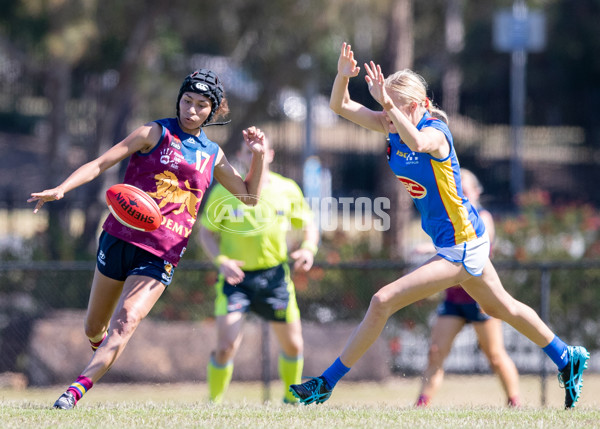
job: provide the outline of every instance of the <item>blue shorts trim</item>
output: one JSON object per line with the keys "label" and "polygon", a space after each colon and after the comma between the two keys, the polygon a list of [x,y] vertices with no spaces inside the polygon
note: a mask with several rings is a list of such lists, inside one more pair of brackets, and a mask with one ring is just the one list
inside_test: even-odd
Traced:
{"label": "blue shorts trim", "polygon": [[461,304],[449,302],[450,301],[442,301],[437,308],[437,316],[453,316],[463,318],[467,323],[474,322],[483,322],[491,318],[490,316],[484,313],[477,302]]}
{"label": "blue shorts trim", "polygon": [[100,236],[97,254],[97,267],[100,273],[110,278],[121,281],[125,281],[127,277],[134,275],[145,276],[158,280],[166,286],[170,285],[175,268],[171,263],[148,252],[130,243],[128,243],[103,231]]}

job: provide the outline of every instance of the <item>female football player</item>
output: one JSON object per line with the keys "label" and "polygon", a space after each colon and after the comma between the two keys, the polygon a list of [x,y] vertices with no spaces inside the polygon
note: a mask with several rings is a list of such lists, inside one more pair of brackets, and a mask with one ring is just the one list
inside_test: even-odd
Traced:
{"label": "female football player", "polygon": [[[98,247],[97,260],[85,322],[85,332],[95,352],[81,374],[55,402],[54,408],[72,409],[85,393],[106,373],[121,354],[142,319],[147,315],[171,281],[176,266],[184,252],[204,194],[214,178],[246,204],[254,205],[257,200],[264,166],[263,135],[261,130],[251,127],[243,131],[243,136],[252,153],[251,169],[244,180],[230,164],[219,146],[207,138],[203,130],[213,118],[226,115],[229,111],[222,84],[216,74],[210,70],[200,69],[185,78],[178,94],[176,105],[176,117],[158,120],[141,126],[98,158],[80,167],[57,187],[32,194],[28,202],[37,201],[34,212],[38,212],[44,203],[63,198],[66,193],[94,179],[107,169],[130,156],[123,182],[145,190],[159,204],[163,218],[162,226],[151,232],[134,230],[118,222],[113,215],[109,215],[104,224]],[[171,198],[174,191],[185,198]],[[185,202],[191,200],[196,202],[191,206]]]}
{"label": "female football player", "polygon": [[384,79],[380,66],[372,62],[365,64],[366,80],[371,95],[381,106],[383,111],[374,111],[351,99],[348,90],[349,79],[357,76],[360,70],[350,46],[343,43],[338,63],[338,72],[331,91],[330,106],[334,112],[365,128],[388,135],[390,141],[388,149],[390,167],[409,193],[421,215],[422,227],[432,240],[438,253],[421,266],[376,292],[362,321],[350,337],[339,358],[320,376],[301,384],[289,386],[303,403],[323,402],[329,398],[335,385],[361,357],[380,335],[389,317],[401,308],[459,283],[478,302],[485,313],[507,322],[541,348],[558,367],[560,382],[566,389],[565,408],[573,407],[580,394],[582,383],[582,375],[590,355],[585,348],[569,346],[554,334],[533,309],[513,298],[504,288],[489,258],[490,242],[483,222],[476,209],[462,192],[459,163],[455,152],[446,114],[432,104],[426,94],[426,83],[421,76],[408,69],[399,71]]}

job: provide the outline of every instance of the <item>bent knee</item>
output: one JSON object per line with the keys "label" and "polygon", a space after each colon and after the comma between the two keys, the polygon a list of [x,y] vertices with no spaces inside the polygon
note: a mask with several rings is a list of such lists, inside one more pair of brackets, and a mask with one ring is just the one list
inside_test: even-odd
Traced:
{"label": "bent knee", "polygon": [[230,361],[234,358],[236,350],[235,346],[232,344],[228,344],[226,345],[222,345],[216,348],[213,355],[215,360],[219,365],[223,365]]}
{"label": "bent knee", "polygon": [[84,331],[85,335],[89,338],[95,338],[99,336],[104,334],[107,330],[107,328],[106,324],[100,323],[91,323],[87,321],[85,321],[84,326]]}
{"label": "bent knee", "polygon": [[388,317],[390,313],[391,305],[391,301],[389,296],[384,292],[380,291],[373,295],[370,302],[369,309],[370,312],[383,317]]}
{"label": "bent knee", "polygon": [[442,356],[438,348],[430,348],[428,354],[429,361],[432,363],[438,363],[442,360]]}
{"label": "bent knee", "polygon": [[285,345],[285,348],[282,344],[282,349],[284,353],[286,356],[294,358],[303,355],[303,345],[302,341],[298,342],[299,341],[295,341]]}
{"label": "bent knee", "polygon": [[136,311],[128,310],[123,309],[115,316],[113,321],[111,321],[111,330],[115,332],[118,336],[127,337],[131,336],[138,326],[143,318],[143,316]]}
{"label": "bent knee", "polygon": [[428,357],[431,364],[435,364],[436,366],[440,366],[443,362],[445,358],[447,353],[440,348],[437,344],[434,343],[430,345],[428,352]]}

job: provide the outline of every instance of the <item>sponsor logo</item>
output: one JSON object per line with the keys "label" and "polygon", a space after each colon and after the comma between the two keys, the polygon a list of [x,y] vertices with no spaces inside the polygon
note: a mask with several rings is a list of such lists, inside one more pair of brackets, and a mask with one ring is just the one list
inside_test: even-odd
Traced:
{"label": "sponsor logo", "polygon": [[115,195],[116,200],[118,204],[127,214],[135,219],[140,221],[144,223],[148,223],[150,224],[154,223],[154,216],[147,216],[142,213],[136,208],[139,207],[137,200],[125,196],[120,192]]}
{"label": "sponsor logo", "polygon": [[401,176],[397,176],[408,192],[411,197],[416,199],[420,199],[425,197],[427,193],[427,189],[417,182],[411,179]]}
{"label": "sponsor logo", "polygon": [[193,86],[196,90],[200,91],[205,92],[209,91],[209,88],[207,84],[196,82],[198,83],[194,83]]}
{"label": "sponsor logo", "polygon": [[405,159],[407,165],[412,164],[418,164],[419,162],[419,158],[417,153],[413,152],[403,152],[399,150],[397,150],[396,155],[397,156]]}
{"label": "sponsor logo", "polygon": [[418,164],[419,162],[419,157],[417,153],[413,152],[411,152],[406,158],[406,163],[409,164]]}
{"label": "sponsor logo", "polygon": [[105,258],[106,258],[105,254],[101,249],[98,254],[97,260],[99,264],[103,265],[104,266],[106,265]]}
{"label": "sponsor logo", "polygon": [[172,150],[168,149],[162,149],[160,153],[160,160],[161,164],[165,165],[169,163],[171,159]]}
{"label": "sponsor logo", "polygon": [[177,140],[172,140],[169,145],[169,146],[174,148],[178,150],[182,149],[181,148],[181,146],[180,142],[176,141]]}

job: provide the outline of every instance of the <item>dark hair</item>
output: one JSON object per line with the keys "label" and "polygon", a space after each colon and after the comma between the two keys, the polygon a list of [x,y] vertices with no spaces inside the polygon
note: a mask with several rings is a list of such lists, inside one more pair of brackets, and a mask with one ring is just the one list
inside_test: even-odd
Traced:
{"label": "dark hair", "polygon": [[219,110],[222,104],[226,111],[221,113],[227,113],[228,111],[223,87],[218,77],[213,71],[206,69],[199,69],[186,77],[181,86],[177,99],[176,107],[177,117],[179,117],[179,105],[181,98],[185,92],[191,92],[200,94],[209,98],[212,102],[211,111],[202,126],[206,125],[214,116]]}

